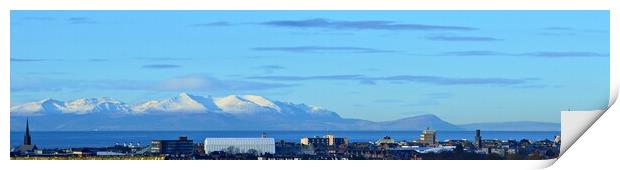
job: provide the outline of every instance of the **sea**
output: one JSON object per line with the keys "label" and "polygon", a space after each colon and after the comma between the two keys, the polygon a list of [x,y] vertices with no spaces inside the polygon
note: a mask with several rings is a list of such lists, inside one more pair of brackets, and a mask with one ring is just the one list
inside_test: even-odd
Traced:
{"label": "sea", "polygon": [[[268,137],[274,138],[277,141],[299,142],[301,138],[306,137],[323,136],[327,134],[331,134],[337,137],[344,137],[348,138],[350,142],[369,142],[378,140],[388,136],[397,141],[409,141],[418,139],[422,131],[52,131],[31,131],[31,140],[37,147],[49,149],[58,148],[97,147],[102,147],[127,144],[139,145],[144,146],[150,144],[151,140],[169,140],[178,138],[180,136],[185,136],[197,143],[202,143],[206,137],[232,137],[238,138],[255,137],[260,137],[262,133],[266,133]],[[546,139],[553,140],[556,135],[560,135],[560,131],[482,131],[481,135],[483,139],[518,140],[524,139],[535,140],[542,140]],[[440,141],[452,139],[458,140],[465,139],[473,141],[475,136],[475,131],[436,131],[437,139]],[[24,132],[10,132],[10,145],[15,148],[23,143],[24,136]]]}

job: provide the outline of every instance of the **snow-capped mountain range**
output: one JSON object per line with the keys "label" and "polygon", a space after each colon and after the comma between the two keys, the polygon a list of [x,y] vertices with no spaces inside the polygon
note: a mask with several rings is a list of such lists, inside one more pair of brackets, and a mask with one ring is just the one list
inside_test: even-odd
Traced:
{"label": "snow-capped mountain range", "polygon": [[314,106],[303,104],[296,104],[287,102],[273,101],[263,97],[254,95],[233,95],[222,97],[200,96],[181,93],[179,95],[171,98],[159,100],[149,100],[144,102],[133,104],[128,104],[112,98],[90,98],[78,99],[64,102],[52,99],[48,99],[16,105],[11,107],[11,115],[36,115],[59,114],[73,114],[77,115],[102,113],[125,114],[155,114],[172,113],[176,114],[191,113],[224,113],[233,115],[262,114],[274,114],[291,115],[306,114],[314,116],[334,116],[339,117],[336,113]]}
{"label": "snow-capped mountain range", "polygon": [[114,99],[110,98],[86,98],[84,99],[78,99],[70,101],[65,102],[53,99],[45,99],[40,101],[27,103],[13,106],[11,108],[11,115],[32,115],[51,114],[60,113],[75,114],[106,113],[129,113],[131,110],[130,106],[124,103]]}
{"label": "snow-capped mountain range", "polygon": [[414,130],[420,130],[430,127],[437,130],[466,130],[482,128],[484,130],[531,130],[552,131],[559,130],[559,123],[544,123],[542,127],[540,122],[511,122],[458,126],[447,122],[432,114],[421,115],[380,122],[360,119],[342,118],[335,112],[315,106],[271,100],[264,97],[252,95],[233,95],[221,97],[199,96],[182,93],[174,97],[156,100],[149,100],[133,104],[128,104],[112,98],[89,98],[64,101],[48,99],[11,106],[11,131],[22,131],[26,120],[25,116],[29,116],[31,129],[36,130],[54,131],[129,130],[273,130]]}

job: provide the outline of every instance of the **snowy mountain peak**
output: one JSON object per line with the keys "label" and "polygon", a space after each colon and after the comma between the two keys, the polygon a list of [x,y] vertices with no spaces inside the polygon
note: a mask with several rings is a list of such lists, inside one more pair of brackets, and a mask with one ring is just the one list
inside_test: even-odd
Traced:
{"label": "snowy mountain peak", "polygon": [[[249,99],[242,96],[236,95],[230,95],[225,97],[219,98],[215,98],[215,103],[222,111],[232,113],[244,113],[248,114],[250,113],[273,112],[279,112],[275,107],[275,103],[272,107],[262,106],[267,105],[271,102],[261,97],[249,97]],[[250,96],[249,94],[245,96]],[[258,101],[256,102],[252,100]]]}
{"label": "snowy mountain peak", "polygon": [[180,93],[177,97],[179,98],[190,99],[193,97],[193,96],[185,92]]}
{"label": "snowy mountain peak", "polygon": [[64,107],[64,106],[63,102],[56,100],[48,98],[47,99],[41,100],[37,102],[31,102],[13,106],[10,109],[11,114],[22,115],[35,115],[49,113],[60,113]]}
{"label": "snowy mountain peak", "polygon": [[66,102],[61,101],[52,99],[46,99],[36,102],[32,102],[19,105],[11,107],[11,113],[18,115],[27,115],[50,114],[78,114],[101,113],[122,113],[131,112],[128,105],[117,100],[112,98],[107,98],[86,98],[78,99]]}
{"label": "snowy mountain peak", "polygon": [[65,103],[64,106],[63,113],[85,114],[94,113],[126,113],[131,111],[128,105],[115,99],[106,97],[101,98],[88,98],[78,99],[71,101]]}
{"label": "snowy mountain peak", "polygon": [[99,98],[85,98],[68,101],[67,104],[76,105],[94,105],[104,103],[123,104],[123,103],[118,100],[111,98],[106,97],[103,97]]}
{"label": "snowy mountain peak", "polygon": [[216,112],[220,110],[215,104],[211,97],[207,97],[197,96],[186,93],[181,93],[174,97],[166,99],[160,100],[152,100],[137,104],[132,106],[132,110],[137,113],[147,113],[151,112],[162,113],[195,113]]}
{"label": "snowy mountain peak", "polygon": [[251,95],[244,95],[243,98],[256,104],[263,107],[266,107],[274,109],[280,112],[281,110],[281,108],[270,100],[265,98],[261,96]]}
{"label": "snowy mountain peak", "polygon": [[168,113],[176,114],[187,113],[198,113],[203,114],[216,113],[244,118],[247,116],[281,116],[305,118],[310,117],[339,117],[336,113],[323,109],[319,107],[287,102],[274,101],[264,97],[255,95],[232,95],[214,98],[209,96],[205,97],[186,93],[181,93],[174,97],[156,100],[151,100],[131,105],[112,98],[105,97],[99,98],[85,98],[72,100],[67,102],[63,102],[50,99],[18,105],[11,108],[11,114],[48,114],[52,113],[73,114],[112,113],[139,114]]}
{"label": "snowy mountain peak", "polygon": [[47,99],[40,100],[39,103],[44,103],[53,102],[58,102],[58,103],[62,102],[51,98],[45,98]]}

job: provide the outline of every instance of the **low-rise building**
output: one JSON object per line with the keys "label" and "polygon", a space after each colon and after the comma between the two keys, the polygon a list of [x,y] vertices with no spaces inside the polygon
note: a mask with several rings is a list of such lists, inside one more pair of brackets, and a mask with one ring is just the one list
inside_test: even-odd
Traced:
{"label": "low-rise building", "polygon": [[347,138],[339,138],[334,136],[334,135],[329,134],[322,137],[316,136],[311,138],[305,137],[300,140],[301,145],[306,146],[310,145],[321,146],[343,146],[341,145],[347,146],[349,142]]}
{"label": "low-rise building", "polygon": [[436,131],[429,129],[431,128],[426,128],[422,133],[420,136],[420,141],[418,142],[428,145],[432,145],[436,144],[437,139],[436,138]]}
{"label": "low-rise building", "polygon": [[194,145],[193,140],[188,140],[187,136],[182,136],[175,140],[153,140],[151,143],[150,151],[154,154],[160,154],[178,156],[188,156],[194,153]]}
{"label": "low-rise building", "polygon": [[502,148],[491,148],[490,151],[490,153],[495,154],[499,156],[504,157],[506,154],[506,150]]}
{"label": "low-rise building", "polygon": [[250,153],[259,155],[267,153],[271,154],[275,154],[275,140],[272,138],[206,138],[204,142],[204,150],[206,154],[211,154],[209,153],[221,151],[231,154],[244,153]]}
{"label": "low-rise building", "polygon": [[97,154],[97,153],[94,149],[90,148],[77,148],[75,149],[71,149],[71,154],[77,156],[83,157],[88,156],[96,156]]}

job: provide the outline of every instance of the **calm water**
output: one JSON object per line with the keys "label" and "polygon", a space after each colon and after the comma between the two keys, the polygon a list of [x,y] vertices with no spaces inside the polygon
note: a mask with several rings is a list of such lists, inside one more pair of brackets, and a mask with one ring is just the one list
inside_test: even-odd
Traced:
{"label": "calm water", "polygon": [[[32,142],[41,148],[93,147],[111,146],[115,143],[139,143],[143,145],[149,144],[151,140],[158,139],[174,139],[181,135],[187,136],[196,143],[201,143],[207,137],[259,137],[263,131],[106,131],[83,131],[81,132],[31,132]],[[418,139],[421,131],[330,131],[330,133],[340,137],[346,137],[353,142],[363,142],[374,141],[388,135],[397,141]],[[504,140],[513,139],[522,139],[541,140],[546,139],[553,140],[554,136],[560,134],[560,131],[544,132],[525,132],[483,131],[481,134],[484,139],[500,139]],[[324,136],[326,131],[264,131],[270,137],[280,140],[298,142],[301,137]],[[438,131],[437,136],[438,140],[455,139],[464,139],[473,140],[475,135],[475,131]],[[11,146],[19,146],[23,141],[24,132],[10,132],[10,139]]]}

